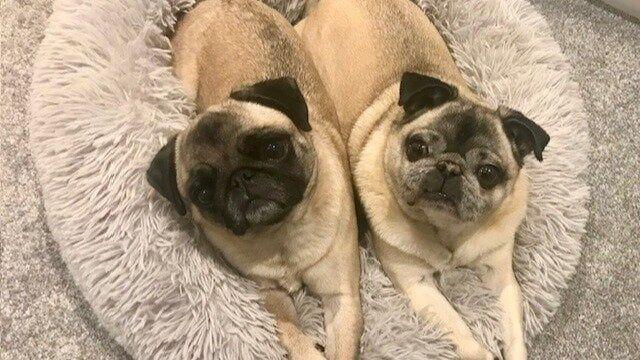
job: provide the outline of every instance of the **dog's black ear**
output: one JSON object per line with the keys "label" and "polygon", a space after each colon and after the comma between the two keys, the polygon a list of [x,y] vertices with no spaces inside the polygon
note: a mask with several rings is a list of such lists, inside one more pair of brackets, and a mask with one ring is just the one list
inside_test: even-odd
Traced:
{"label": "dog's black ear", "polygon": [[404,108],[406,116],[410,116],[423,109],[431,109],[443,104],[456,98],[458,94],[456,88],[435,78],[412,72],[405,72],[401,78],[400,89],[400,95],[398,104]]}
{"label": "dog's black ear", "polygon": [[175,159],[176,135],[167,144],[162,147],[153,159],[146,173],[147,180],[154,189],[173,204],[179,215],[186,215],[186,209],[178,190],[177,183]]}
{"label": "dog's black ear", "polygon": [[507,136],[514,146],[514,154],[518,163],[522,166],[524,157],[533,152],[538,161],[543,161],[542,152],[550,141],[550,137],[544,129],[518,111],[512,110],[503,120],[503,128]]}
{"label": "dog's black ear", "polygon": [[295,79],[291,77],[283,77],[275,79],[269,79],[241,89],[231,93],[230,97],[235,100],[255,103],[272,108],[281,112],[290,118],[298,129],[302,131],[310,131],[311,129],[308,118],[308,107]]}

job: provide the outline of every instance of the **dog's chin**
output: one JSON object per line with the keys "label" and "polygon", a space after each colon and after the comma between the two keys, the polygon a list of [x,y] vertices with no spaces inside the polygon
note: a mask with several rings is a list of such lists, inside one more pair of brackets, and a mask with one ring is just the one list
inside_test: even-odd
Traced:
{"label": "dog's chin", "polygon": [[442,192],[423,192],[422,197],[426,203],[435,208],[440,209],[446,210],[453,211],[457,210],[457,203],[446,194]]}
{"label": "dog's chin", "polygon": [[443,193],[439,192],[435,193],[429,192],[423,192],[417,196],[405,201],[407,211],[415,220],[426,221],[434,225],[438,226],[442,224],[458,224],[476,221],[476,217],[469,214],[461,207],[459,203]]}
{"label": "dog's chin", "polygon": [[436,211],[454,214],[457,213],[457,206],[456,202],[444,193],[440,192],[421,192],[409,197],[405,201],[406,205],[410,208],[417,210],[421,210],[425,212]]}

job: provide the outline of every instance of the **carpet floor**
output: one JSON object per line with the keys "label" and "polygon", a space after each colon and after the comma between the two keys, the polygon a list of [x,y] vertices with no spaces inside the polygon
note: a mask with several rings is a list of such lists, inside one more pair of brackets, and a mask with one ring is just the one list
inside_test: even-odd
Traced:
{"label": "carpet floor", "polygon": [[[640,146],[637,138],[640,133],[640,22],[593,1],[577,0],[532,0],[533,4],[548,20],[555,37],[574,68],[573,77],[581,87],[593,140],[592,165],[587,177],[592,189],[591,216],[584,241],[583,257],[577,273],[565,295],[564,303],[543,334],[538,337],[531,352],[530,359],[633,359],[640,351],[640,226]],[[28,147],[27,106],[33,59],[52,5],[52,0],[3,0],[0,4],[0,331],[0,359],[126,359],[127,355],[100,326],[68,273],[45,224],[40,193]]]}

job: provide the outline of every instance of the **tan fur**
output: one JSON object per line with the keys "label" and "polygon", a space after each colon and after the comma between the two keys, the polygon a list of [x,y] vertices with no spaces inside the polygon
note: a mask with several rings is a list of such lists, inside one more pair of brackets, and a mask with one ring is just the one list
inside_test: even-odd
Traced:
{"label": "tan fur", "polygon": [[[352,359],[357,357],[362,324],[359,293],[359,262],[355,214],[345,146],[339,135],[337,118],[333,104],[313,64],[292,27],[279,14],[256,0],[209,0],[200,3],[181,22],[172,41],[175,73],[183,83],[189,95],[195,99],[199,111],[210,110],[220,106],[237,107],[251,115],[246,119],[261,119],[259,124],[245,123],[244,127],[270,126],[287,130],[295,136],[306,139],[313,146],[316,155],[314,172],[303,199],[284,220],[259,232],[250,232],[239,238],[225,228],[209,222],[191,205],[191,215],[204,231],[207,237],[222,253],[226,260],[246,276],[259,282],[265,294],[266,307],[276,318],[281,341],[292,359],[319,359],[324,357],[314,346],[313,342],[300,331],[288,294],[304,285],[322,298],[327,335],[325,356],[330,359]],[[229,100],[229,94],[240,86],[289,75],[296,79],[309,108],[309,120],[313,131],[301,134],[284,114],[262,106]],[[179,188],[184,198],[188,154],[181,153],[186,138],[179,135],[176,148],[176,163]]]}
{"label": "tan fur", "polygon": [[392,122],[402,110],[398,105],[399,83],[402,73],[412,71],[435,77],[456,86],[462,96],[477,103],[482,104],[462,78],[444,41],[434,26],[415,5],[407,0],[320,0],[318,4],[309,9],[307,18],[296,27],[313,59],[336,105],[343,137],[347,142],[353,177],[373,231],[373,244],[384,269],[396,286],[408,296],[415,311],[426,318],[438,320],[447,328],[460,356],[465,359],[493,359],[492,355],[476,341],[467,325],[437,289],[433,275],[436,271],[462,265],[487,267],[491,269],[483,281],[497,293],[505,313],[503,323],[505,359],[511,360],[527,358],[523,337],[520,290],[513,274],[511,263],[515,232],[525,213],[527,190],[526,174],[522,171],[514,183],[512,192],[493,214],[471,224],[462,224],[443,219],[435,225],[414,220],[403,211],[393,194],[384,162],[384,153]]}
{"label": "tan fur", "polygon": [[397,82],[404,71],[413,71],[432,75],[462,88],[465,95],[474,96],[462,78],[446,45],[434,26],[423,15],[415,16],[417,7],[408,0],[370,0],[352,1],[320,0],[316,6],[310,8],[308,15],[296,28],[306,47],[310,52],[335,104],[345,138],[349,136],[357,118],[385,89]]}

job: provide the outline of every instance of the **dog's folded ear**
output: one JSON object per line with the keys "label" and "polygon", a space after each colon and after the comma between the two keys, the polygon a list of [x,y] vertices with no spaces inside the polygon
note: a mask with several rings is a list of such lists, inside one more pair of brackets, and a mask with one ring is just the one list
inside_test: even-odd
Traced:
{"label": "dog's folded ear", "polygon": [[550,137],[544,129],[521,113],[508,108],[507,113],[502,122],[504,131],[514,147],[514,154],[518,163],[522,166],[524,157],[533,152],[538,161],[543,161],[542,152],[550,141]]}
{"label": "dog's folded ear", "polygon": [[147,180],[154,189],[173,204],[179,215],[186,215],[186,209],[179,192],[177,183],[175,159],[176,135],[169,142],[160,149],[153,159],[146,173]]}
{"label": "dog's folded ear", "polygon": [[456,88],[437,79],[432,77],[412,72],[405,72],[401,78],[400,89],[400,95],[398,105],[403,107],[405,111],[405,116],[409,117],[419,111],[425,109],[432,109],[456,98],[458,94]]}
{"label": "dog's folded ear", "polygon": [[276,110],[281,112],[290,118],[298,129],[302,131],[310,131],[311,129],[308,118],[308,107],[295,79],[291,77],[283,77],[275,79],[269,79],[230,93],[230,97],[235,100],[256,103]]}

